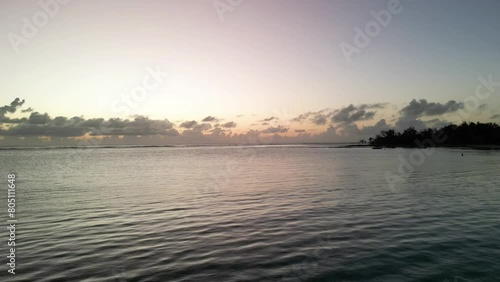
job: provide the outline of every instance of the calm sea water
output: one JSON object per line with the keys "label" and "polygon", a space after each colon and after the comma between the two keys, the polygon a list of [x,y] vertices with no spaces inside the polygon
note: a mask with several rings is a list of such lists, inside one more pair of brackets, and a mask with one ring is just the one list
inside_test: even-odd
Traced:
{"label": "calm sea water", "polygon": [[[437,149],[430,154],[390,186],[385,175],[398,175],[398,166],[412,154],[412,149],[383,150],[269,146],[265,147],[216,147],[30,150],[0,151],[2,185],[7,189],[7,173],[17,173],[17,198],[18,210],[16,279],[7,274],[7,231],[2,232],[2,281],[460,281],[500,281],[500,152],[450,149]],[[6,222],[6,191],[1,194],[2,222]]]}

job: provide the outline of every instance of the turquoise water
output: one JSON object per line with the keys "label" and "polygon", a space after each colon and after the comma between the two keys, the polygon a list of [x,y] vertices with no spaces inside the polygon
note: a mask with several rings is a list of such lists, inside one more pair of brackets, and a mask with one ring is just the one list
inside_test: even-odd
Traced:
{"label": "turquoise water", "polygon": [[[408,149],[381,150],[267,146],[255,147],[136,148],[112,149],[0,150],[2,165],[0,170],[7,188],[7,173],[17,174],[18,238],[16,277],[9,277],[5,263],[0,277],[2,281],[500,281],[500,152],[446,149],[425,152],[424,158],[400,176],[398,169],[402,161],[415,157],[415,151]],[[398,175],[398,181],[387,182],[386,175]],[[6,240],[2,240],[2,254],[7,255]],[[1,202],[6,206],[6,193],[2,193]],[[2,212],[2,221],[6,221],[6,212]]]}

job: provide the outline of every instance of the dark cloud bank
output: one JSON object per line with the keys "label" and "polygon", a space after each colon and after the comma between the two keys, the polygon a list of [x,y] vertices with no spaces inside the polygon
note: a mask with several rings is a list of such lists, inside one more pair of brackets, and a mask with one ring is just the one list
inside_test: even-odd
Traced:
{"label": "dark cloud bank", "polygon": [[[464,104],[452,100],[443,104],[430,102],[424,99],[413,100],[401,109],[390,125],[383,119],[376,120],[377,112],[387,107],[387,104],[370,104],[352,105],[339,109],[326,109],[316,112],[307,112],[287,121],[282,121],[274,116],[258,121],[269,127],[256,130],[250,130],[243,134],[237,134],[232,131],[238,125],[233,121],[222,123],[214,116],[207,116],[199,122],[195,120],[185,121],[177,125],[167,120],[154,120],[144,116],[135,116],[129,119],[112,118],[108,119],[98,118],[86,119],[82,117],[52,117],[46,113],[40,113],[30,108],[22,109],[25,101],[17,98],[11,103],[0,108],[0,134],[2,138],[0,145],[6,146],[23,145],[74,145],[88,139],[93,143],[103,145],[111,144],[146,145],[189,144],[219,144],[226,143],[237,144],[265,142],[274,143],[346,142],[374,136],[382,130],[393,128],[400,130],[412,126],[416,128],[439,127],[449,123],[445,120],[439,118],[443,115],[454,113],[465,108]],[[326,130],[322,133],[311,135],[306,130],[290,128],[294,124],[301,127],[305,125],[325,126]],[[22,118],[11,118],[7,116],[16,113],[30,114]],[[360,127],[357,123],[366,121],[373,125]],[[287,122],[289,126],[281,125],[282,122]],[[270,127],[269,122],[276,123]],[[498,118],[497,114],[491,118]]]}

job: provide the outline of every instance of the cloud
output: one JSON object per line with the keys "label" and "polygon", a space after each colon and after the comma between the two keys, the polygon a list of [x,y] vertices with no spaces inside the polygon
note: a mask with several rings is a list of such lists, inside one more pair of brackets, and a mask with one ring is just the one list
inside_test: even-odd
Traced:
{"label": "cloud", "polygon": [[0,116],[2,117],[6,115],[4,114],[11,113],[15,113],[18,108],[22,106],[25,102],[25,100],[21,100],[20,98],[16,98],[15,100],[10,103],[10,105],[6,105],[2,107],[0,107]]}
{"label": "cloud", "polygon": [[304,133],[307,131],[303,129],[297,129],[295,130],[294,131],[294,132],[299,133]]}
{"label": "cloud", "polygon": [[35,110],[33,108],[29,107],[30,108],[20,111],[23,113],[27,113],[32,112]]}
{"label": "cloud", "polygon": [[[187,129],[182,132],[182,135],[185,136],[193,137],[198,138],[198,139],[203,137],[204,136],[203,132],[211,130],[213,128],[211,124],[209,123],[204,123],[198,124],[194,121],[190,121],[187,125],[183,126],[182,125],[180,126],[186,128],[186,126],[191,129]],[[219,128],[217,124],[215,129]]]}
{"label": "cloud", "polygon": [[323,143],[331,142],[335,142],[338,137],[336,130],[334,126],[329,126],[325,132],[318,134],[315,137],[315,141],[320,142],[325,142]]}
{"label": "cloud", "polygon": [[192,128],[197,125],[197,122],[194,120],[190,121],[186,121],[180,124],[180,127],[183,128]]}
{"label": "cloud", "polygon": [[373,104],[362,104],[358,107],[360,110],[371,109],[383,109],[389,104],[387,103],[377,103]]}
{"label": "cloud", "polygon": [[496,114],[490,117],[492,119],[499,119],[500,118],[500,114]]}
{"label": "cloud", "polygon": [[410,127],[413,127],[418,130],[424,129],[426,127],[425,123],[421,120],[411,116],[402,116],[396,121],[395,125],[395,129],[399,131],[406,129]]}
{"label": "cloud", "polygon": [[33,112],[28,119],[21,119],[19,124],[0,130],[0,135],[7,136],[38,136],[61,137],[78,137],[88,134],[92,136],[132,135],[155,135],[174,136],[180,134],[172,127],[175,125],[167,120],[152,120],[143,116],[137,116],[132,120],[113,118],[106,120],[101,118],[91,119],[85,119],[81,117],[74,117],[70,118],[59,116],[53,119],[47,114],[42,114],[37,112]]}
{"label": "cloud", "polygon": [[303,114],[302,114],[296,117],[291,119],[290,121],[293,122],[298,122],[300,123],[305,121],[314,113],[310,112],[308,112]]}
{"label": "cloud", "polygon": [[302,123],[306,121],[316,125],[324,125],[330,123],[351,123],[364,120],[369,120],[373,119],[376,113],[373,109],[383,109],[388,104],[382,103],[378,103],[376,104],[362,104],[358,106],[354,106],[353,104],[343,108],[334,110],[329,109],[325,109],[317,112],[308,112],[300,115],[290,120],[291,122],[295,122]]}
{"label": "cloud", "polygon": [[433,116],[440,115],[457,111],[464,108],[464,104],[461,102],[457,103],[455,100],[451,100],[444,104],[438,103],[429,103],[426,99],[422,99],[418,100],[413,99],[407,106],[400,110],[400,115],[408,117],[414,117]]}
{"label": "cloud", "polygon": [[[107,121],[103,122],[102,127],[92,129],[92,135],[142,135],[140,136],[156,135],[175,136],[179,134],[177,130],[173,129],[174,124],[166,120],[152,120],[146,117],[141,116],[137,116],[132,120],[110,119]],[[80,124],[85,124],[86,121],[84,121]],[[93,120],[94,123],[99,121]]]}
{"label": "cloud", "polygon": [[23,123],[27,121],[27,118],[14,118],[4,117],[0,117],[0,123],[5,123],[18,124]]}
{"label": "cloud", "polygon": [[201,123],[203,124],[198,124],[195,126],[193,128],[194,131],[206,131],[212,129],[212,125],[208,123]]}
{"label": "cloud", "polygon": [[315,114],[312,118],[311,120],[314,124],[319,125],[323,125],[327,123],[327,116],[326,116],[322,114]]}
{"label": "cloud", "polygon": [[31,136],[43,136],[66,137],[76,137],[81,136],[88,132],[88,129],[83,128],[79,127],[74,127],[43,125],[37,125],[25,123],[14,127],[11,127],[7,130],[0,130],[0,135],[11,136],[20,136],[24,137]]}
{"label": "cloud", "polygon": [[220,120],[216,118],[217,117],[212,116],[208,116],[201,121],[203,122],[217,122]]}
{"label": "cloud", "polygon": [[354,123],[342,123],[338,125],[336,129],[337,137],[337,141],[346,141],[353,140],[366,139],[370,137],[374,137],[375,135],[380,133],[380,131],[389,129],[391,127],[387,124],[385,119],[382,119],[373,125],[368,126],[360,127]]}
{"label": "cloud", "polygon": [[260,121],[261,122],[269,122],[274,120],[278,120],[278,118],[273,116],[274,117],[267,118]]}
{"label": "cloud", "polygon": [[237,125],[236,123],[231,121],[232,122],[228,122],[224,124],[222,124],[222,127],[227,128],[233,128],[237,126]]}
{"label": "cloud", "polygon": [[52,121],[52,123],[56,126],[62,126],[66,124],[68,120],[67,118],[62,116],[59,116],[55,118]]}
{"label": "cloud", "polygon": [[43,125],[44,124],[48,124],[51,120],[48,114],[47,113],[43,114],[41,114],[37,112],[33,112],[28,119],[28,123],[33,124]]}
{"label": "cloud", "polygon": [[364,109],[380,108],[382,104],[378,104],[370,105],[364,104],[357,107],[352,104],[339,110],[332,116],[332,121],[338,123],[352,123],[357,121],[368,120],[372,120],[376,112],[374,111],[367,111]]}
{"label": "cloud", "polygon": [[[102,118],[94,118],[96,119],[92,119],[80,121],[82,127],[97,128],[101,127],[105,124],[105,120]],[[143,118],[144,117],[138,116],[137,115],[136,120]]]}
{"label": "cloud", "polygon": [[[464,108],[464,104],[462,102],[458,102],[451,100],[444,104],[431,102],[430,103],[425,99],[421,99],[419,100],[413,99],[409,104],[399,111],[400,115],[395,124],[395,130],[403,130],[412,126],[416,129],[419,130],[429,127],[433,127],[434,128],[449,124],[449,122],[443,120],[435,119],[428,121],[421,120],[420,118],[422,118],[443,115],[443,114],[455,112]],[[486,106],[482,106],[483,110]]]}
{"label": "cloud", "polygon": [[273,127],[272,126],[266,129],[259,131],[262,133],[285,133],[289,131],[289,128],[285,127],[281,126]]}
{"label": "cloud", "polygon": [[223,129],[219,127],[215,127],[217,128],[214,128],[210,131],[212,136],[226,136],[226,130]]}
{"label": "cloud", "polygon": [[331,116],[332,112],[328,109],[324,109],[316,112],[308,112],[300,115],[290,120],[291,122],[295,122],[302,123],[306,121],[318,125],[323,125],[327,123],[329,117]]}

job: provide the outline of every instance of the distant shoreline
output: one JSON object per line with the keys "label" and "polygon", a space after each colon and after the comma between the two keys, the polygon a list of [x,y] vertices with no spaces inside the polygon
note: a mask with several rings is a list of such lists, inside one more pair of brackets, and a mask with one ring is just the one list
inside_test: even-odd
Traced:
{"label": "distant shoreline", "polygon": [[[60,146],[56,147],[52,146],[34,147],[27,146],[21,147],[0,147],[0,150],[37,150],[76,149],[121,149],[144,148],[181,148],[216,147],[291,147],[322,148],[333,148],[340,147],[348,145],[354,145],[354,143],[303,143],[299,144],[186,144],[178,145],[180,144],[172,145],[113,145],[91,146]],[[337,146],[335,147],[329,147],[331,146]]]}
{"label": "distant shoreline", "polygon": [[[300,144],[202,144],[180,145],[119,145],[115,146],[111,145],[101,146],[71,146],[49,147],[51,146],[43,147],[0,147],[0,151],[31,150],[62,150],[79,149],[83,150],[98,149],[123,149],[146,148],[187,148],[210,147],[261,147],[259,148],[272,147],[277,148],[282,147],[291,148],[295,147],[306,148],[319,148],[342,149],[358,148],[375,149],[394,149],[399,148],[410,149],[421,148],[417,146],[397,145],[374,145],[366,144],[344,143],[309,143],[305,144]],[[486,150],[500,150],[500,145],[439,145],[427,147],[425,148],[446,148],[463,149]]]}

